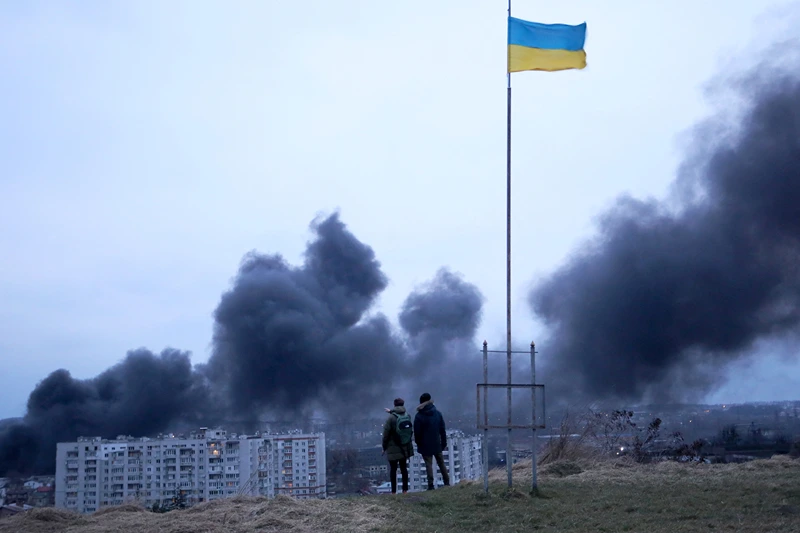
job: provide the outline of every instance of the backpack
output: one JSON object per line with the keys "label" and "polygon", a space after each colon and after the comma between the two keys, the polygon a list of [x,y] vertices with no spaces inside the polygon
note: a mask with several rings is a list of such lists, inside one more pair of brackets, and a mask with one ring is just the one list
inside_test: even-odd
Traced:
{"label": "backpack", "polygon": [[403,446],[410,444],[412,440],[413,426],[410,416],[406,413],[401,415],[394,413],[396,419],[395,434],[395,441],[398,445]]}

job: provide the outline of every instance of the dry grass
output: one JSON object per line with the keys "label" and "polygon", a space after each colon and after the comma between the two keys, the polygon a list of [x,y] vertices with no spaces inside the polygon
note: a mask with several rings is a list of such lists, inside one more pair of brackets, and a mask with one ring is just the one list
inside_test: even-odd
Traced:
{"label": "dry grass", "polygon": [[124,505],[116,506],[112,507],[102,508],[95,512],[93,516],[100,516],[111,513],[135,513],[148,512],[143,507],[137,504],[122,504]]}
{"label": "dry grass", "polygon": [[0,533],[43,533],[47,532],[114,533],[131,532],[156,533],[264,532],[293,532],[300,533],[323,532],[351,532],[356,533],[378,531],[385,522],[390,511],[375,500],[325,500],[299,501],[282,495],[273,500],[241,497],[204,503],[186,510],[160,514],[148,512],[139,507],[128,505],[101,510],[89,516],[82,516],[58,509],[41,509],[0,521]]}
{"label": "dry grass", "polygon": [[126,531],[176,533],[199,532],[397,532],[399,525],[416,533],[452,531],[484,533],[497,531],[622,532],[674,533],[728,531],[747,533],[800,532],[800,461],[781,457],[733,465],[685,464],[670,462],[641,465],[627,460],[599,461],[593,459],[553,461],[539,469],[539,495],[529,495],[530,462],[514,465],[515,487],[510,490],[505,486],[506,470],[492,471],[490,495],[483,494],[481,482],[461,483],[451,488],[416,494],[318,501],[297,501],[282,496],[276,499],[240,498],[205,503],[187,510],[155,515],[130,505],[106,510],[84,517],[53,509],[42,509],[0,521],[0,533],[53,532],[121,533]]}

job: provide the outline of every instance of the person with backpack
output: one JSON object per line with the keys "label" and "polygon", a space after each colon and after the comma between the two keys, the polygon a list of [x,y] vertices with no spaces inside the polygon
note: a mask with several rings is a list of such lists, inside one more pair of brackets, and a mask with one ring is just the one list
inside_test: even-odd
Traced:
{"label": "person with backpack", "polygon": [[389,416],[384,424],[382,439],[383,454],[387,455],[390,467],[391,494],[397,494],[397,470],[399,465],[402,479],[402,492],[407,494],[409,485],[408,459],[414,455],[412,440],[413,434],[413,425],[410,417],[407,412],[402,398],[395,398],[393,409],[389,410]]}
{"label": "person with backpack", "polygon": [[432,462],[434,457],[445,486],[450,486],[450,478],[443,457],[443,450],[447,448],[447,439],[444,419],[440,412],[436,409],[429,393],[423,393],[420,397],[420,404],[417,408],[417,412],[415,416],[413,430],[418,452],[422,455],[425,464],[428,484],[428,490],[434,490],[435,486]]}

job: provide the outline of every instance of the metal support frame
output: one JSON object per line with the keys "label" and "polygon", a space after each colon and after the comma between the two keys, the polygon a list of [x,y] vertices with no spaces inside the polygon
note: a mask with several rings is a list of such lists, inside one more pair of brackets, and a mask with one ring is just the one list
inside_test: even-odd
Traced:
{"label": "metal support frame", "polygon": [[[482,383],[477,385],[477,404],[478,409],[477,424],[477,429],[530,429],[534,430],[539,429],[546,429],[543,423],[537,425],[535,410],[536,405],[535,396],[535,389],[545,390],[545,385],[541,384],[514,384],[508,385],[504,383]],[[533,397],[533,403],[532,424],[511,424],[491,425],[488,421],[488,413],[485,408],[486,402],[486,389],[532,389]],[[483,414],[484,422],[481,424],[480,417],[481,390],[484,390],[484,405]]]}
{"label": "metal support frame", "polygon": [[[483,448],[483,469],[484,491],[488,493],[488,433],[490,429],[506,429],[508,433],[506,460],[508,475],[508,487],[512,486],[512,473],[511,430],[516,429],[528,429],[532,431],[531,457],[532,461],[532,490],[536,491],[538,487],[537,470],[537,453],[536,430],[545,428],[546,417],[545,412],[545,388],[543,384],[536,384],[535,357],[535,343],[531,342],[530,351],[488,350],[488,344],[484,340],[482,353],[483,357],[483,382],[476,385],[476,427],[484,431]],[[532,401],[531,424],[512,424],[511,394],[513,389],[530,389]],[[489,424],[488,413],[488,389],[507,389],[508,404],[507,409],[507,423],[499,425]],[[504,353],[509,357],[509,378],[508,383],[488,383],[488,353]],[[521,384],[510,383],[510,354],[530,354],[531,368],[531,383]],[[542,390],[542,422],[538,424],[536,410],[537,404],[536,393],[537,388]],[[481,410],[483,414],[483,423],[481,419]]]}

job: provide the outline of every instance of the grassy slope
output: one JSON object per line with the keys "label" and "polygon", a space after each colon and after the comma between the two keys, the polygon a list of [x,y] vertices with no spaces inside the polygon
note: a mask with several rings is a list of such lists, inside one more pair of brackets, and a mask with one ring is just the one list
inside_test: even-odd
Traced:
{"label": "grassy slope", "polygon": [[541,496],[532,498],[520,487],[509,493],[501,482],[492,487],[488,499],[481,495],[480,486],[455,487],[412,502],[394,501],[391,506],[414,521],[416,532],[448,531],[546,531],[585,532],[594,531],[675,532],[724,530],[741,532],[800,531],[800,463],[786,460],[769,460],[740,465],[681,465],[670,463],[647,466],[621,467],[610,463],[577,475],[560,478],[543,477],[540,483]]}
{"label": "grassy slope", "polygon": [[541,495],[533,498],[526,492],[531,473],[523,464],[515,469],[520,486],[508,492],[502,481],[505,472],[493,473],[490,496],[483,495],[481,483],[464,484],[428,493],[325,501],[299,502],[282,497],[276,500],[246,499],[211,502],[186,511],[163,514],[119,510],[81,518],[56,510],[42,510],[27,516],[0,521],[0,533],[60,531],[88,532],[157,531],[173,533],[215,531],[237,532],[264,531],[418,532],[457,531],[470,532],[561,531],[565,532],[622,531],[669,533],[693,531],[781,532],[800,531],[800,462],[780,458],[737,465],[686,465],[671,463],[634,467],[623,463],[599,463],[581,473],[558,478],[558,474],[576,470],[573,465],[556,463],[543,469],[540,481]]}

